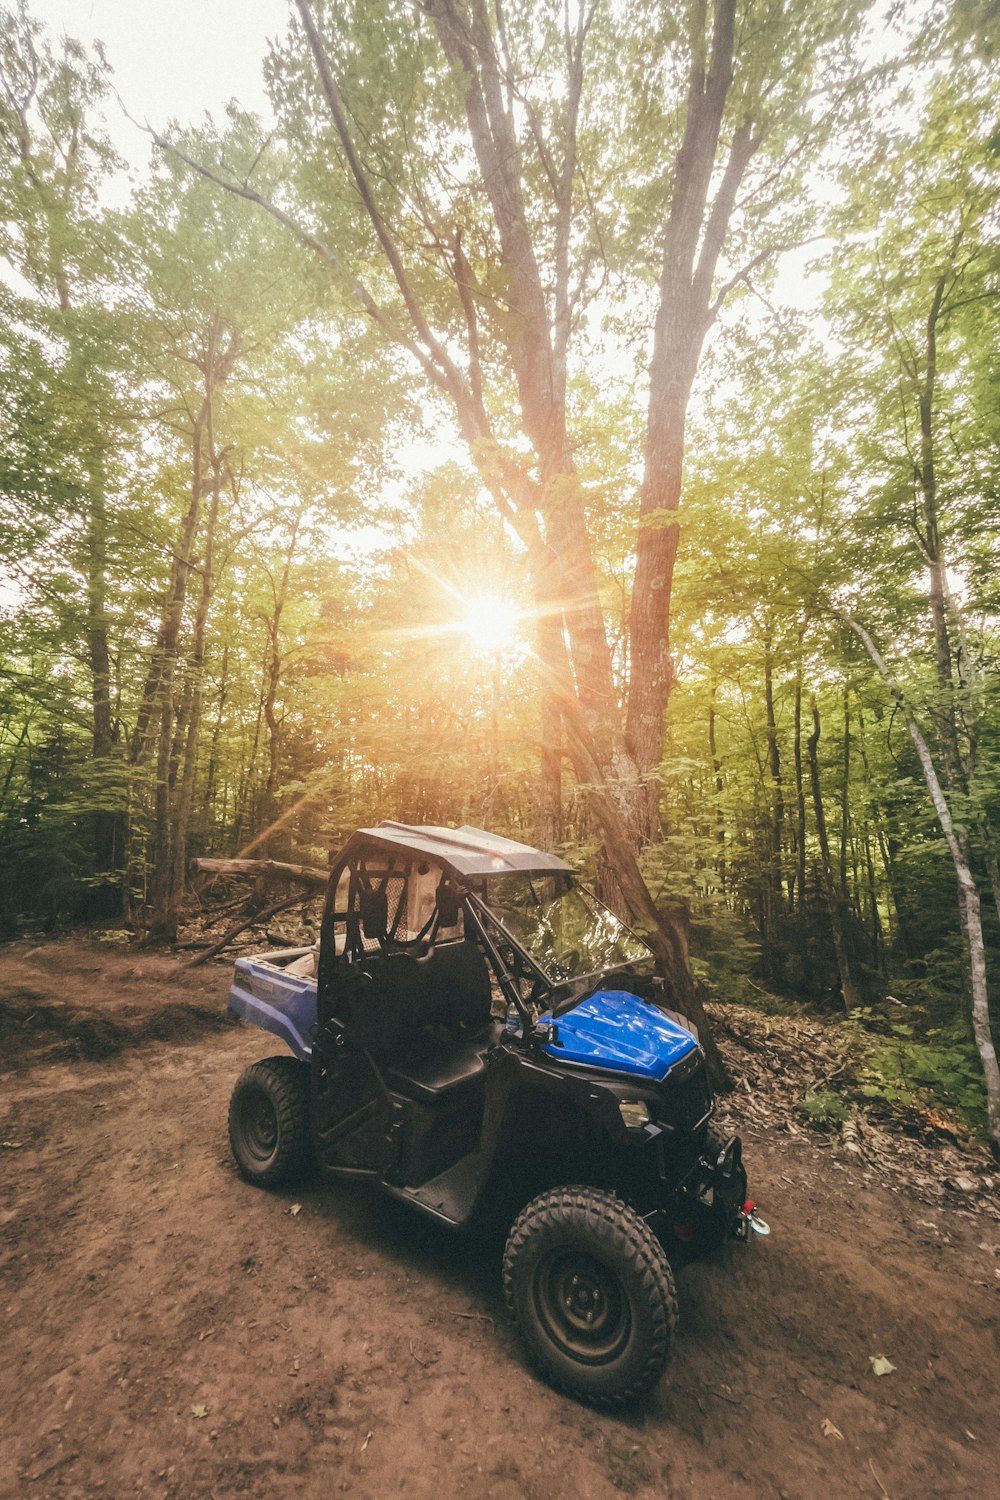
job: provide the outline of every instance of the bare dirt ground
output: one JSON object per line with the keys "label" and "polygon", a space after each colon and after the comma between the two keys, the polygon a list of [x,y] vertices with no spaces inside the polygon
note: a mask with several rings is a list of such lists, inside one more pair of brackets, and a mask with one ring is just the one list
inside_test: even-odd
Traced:
{"label": "bare dirt ground", "polygon": [[[557,1395],[531,1377],[501,1313],[497,1251],[453,1237],[360,1187],[305,1185],[296,1193],[258,1193],[238,1179],[229,1159],[224,1126],[229,1088],[244,1064],[274,1049],[265,1037],[224,1021],[225,967],[182,973],[176,959],[142,956],[75,940],[0,949],[0,1497],[262,1497],[347,1495],[552,1500],[599,1496],[845,1498],[1000,1496],[1000,1226],[990,1210],[921,1202],[891,1176],[833,1160],[810,1139],[743,1123],[754,1191],[774,1229],[771,1238],[680,1270],[681,1335],[669,1373],[647,1403],[628,1417],[600,1416]],[[881,1354],[896,1368],[879,1379],[869,1360]]]}

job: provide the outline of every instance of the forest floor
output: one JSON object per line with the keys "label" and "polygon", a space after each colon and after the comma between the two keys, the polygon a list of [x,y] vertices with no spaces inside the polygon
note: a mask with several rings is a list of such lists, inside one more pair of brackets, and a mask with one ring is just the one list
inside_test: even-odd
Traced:
{"label": "forest floor", "polygon": [[[345,1495],[548,1500],[633,1497],[919,1500],[997,1494],[1000,1465],[1000,1218],[988,1159],[949,1136],[920,1140],[863,1127],[849,1150],[792,1121],[786,1102],[824,1076],[828,1028],[725,1008],[720,1017],[726,1053],[742,1081],[725,1106],[743,1131],[753,1190],[773,1231],[770,1238],[680,1270],[681,1332],[669,1371],[652,1396],[629,1416],[595,1415],[534,1380],[502,1315],[497,1252],[452,1236],[361,1187],[305,1185],[296,1193],[257,1193],[236,1176],[224,1133],[228,1095],[239,1069],[274,1046],[225,1018],[226,966],[182,972],[178,960],[73,939],[5,945],[0,960],[0,1497],[175,1497],[179,1500]],[[870,1362],[881,1355],[895,1367],[880,1378]]]}

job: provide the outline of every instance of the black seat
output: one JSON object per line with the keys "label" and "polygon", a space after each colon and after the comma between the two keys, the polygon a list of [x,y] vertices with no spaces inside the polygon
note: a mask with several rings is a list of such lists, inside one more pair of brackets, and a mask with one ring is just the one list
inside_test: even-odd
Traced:
{"label": "black seat", "polygon": [[422,1033],[426,1017],[427,984],[422,968],[411,956],[403,954],[377,954],[344,971],[342,979],[342,996],[338,997],[342,1018],[348,1026],[351,1038],[380,1062],[400,1051],[413,1046]]}
{"label": "black seat", "polygon": [[388,1086],[425,1103],[437,1104],[473,1094],[484,1071],[484,1054],[501,1026],[492,1022],[490,977],[485,958],[473,942],[466,940],[436,947],[423,962],[401,953],[371,955],[345,976],[341,1009],[352,1039],[368,1052],[383,1072]]}
{"label": "black seat", "polygon": [[457,1042],[426,1044],[408,1058],[395,1060],[386,1070],[385,1075],[389,1087],[424,1104],[439,1105],[446,1099],[450,1102],[474,1093],[481,1086],[485,1069],[485,1053],[501,1030],[501,1023],[496,1022],[476,1038]]}
{"label": "black seat", "polygon": [[430,1009],[433,1017],[457,1038],[473,1038],[482,1034],[490,1024],[492,1000],[489,970],[485,957],[474,942],[466,940],[436,946],[421,966],[428,991]]}

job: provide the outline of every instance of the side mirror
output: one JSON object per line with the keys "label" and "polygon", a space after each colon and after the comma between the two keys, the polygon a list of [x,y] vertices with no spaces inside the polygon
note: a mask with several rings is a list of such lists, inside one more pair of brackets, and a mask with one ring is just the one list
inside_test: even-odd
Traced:
{"label": "side mirror", "polygon": [[364,937],[372,940],[383,941],[387,937],[388,917],[388,904],[386,891],[360,891],[359,902],[361,924]]}

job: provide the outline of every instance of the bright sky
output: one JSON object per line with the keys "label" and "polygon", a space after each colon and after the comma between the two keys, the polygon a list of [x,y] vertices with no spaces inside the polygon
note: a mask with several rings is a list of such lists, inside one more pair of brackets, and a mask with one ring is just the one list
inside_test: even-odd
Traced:
{"label": "bright sky", "polygon": [[[290,0],[32,0],[31,13],[51,31],[71,35],[89,46],[96,38],[104,42],[117,88],[127,108],[136,117],[162,129],[171,117],[187,124],[197,120],[205,110],[217,115],[230,98],[262,114],[270,113],[261,72],[268,41],[285,33],[291,7]],[[118,149],[135,168],[144,166],[150,150],[147,140],[125,119],[112,110],[106,124]]]}

